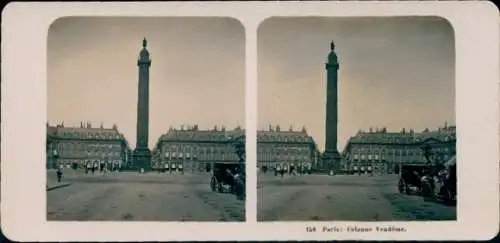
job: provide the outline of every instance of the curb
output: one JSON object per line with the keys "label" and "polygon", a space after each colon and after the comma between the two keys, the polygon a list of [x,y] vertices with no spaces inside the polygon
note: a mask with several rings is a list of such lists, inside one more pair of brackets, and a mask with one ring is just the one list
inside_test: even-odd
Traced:
{"label": "curb", "polygon": [[57,189],[66,187],[72,185],[69,183],[66,183],[62,184],[49,187],[47,186],[46,190],[49,191]]}

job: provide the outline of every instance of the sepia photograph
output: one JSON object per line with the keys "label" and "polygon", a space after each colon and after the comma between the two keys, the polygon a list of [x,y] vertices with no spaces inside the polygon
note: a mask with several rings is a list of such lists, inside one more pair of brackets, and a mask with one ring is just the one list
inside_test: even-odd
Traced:
{"label": "sepia photograph", "polygon": [[245,35],[243,25],[236,19],[213,17],[67,17],[58,19],[50,26],[48,35],[47,98],[46,150],[47,186],[47,221],[245,221],[245,153],[244,114],[245,104],[244,91]]}
{"label": "sepia photograph", "polygon": [[422,241],[491,240],[498,234],[500,213],[499,123],[500,37],[498,8],[489,1],[463,2],[404,1],[365,2],[305,1],[169,2],[10,3],[2,11],[1,69],[0,176],[1,232],[9,241],[84,242],[119,241],[268,241],[332,240],[369,241]]}
{"label": "sepia photograph", "polygon": [[455,82],[455,49],[453,28],[445,19],[437,17],[363,17],[341,18],[301,17],[273,17],[262,22],[258,30],[258,112],[257,153],[258,173],[258,221],[381,221],[456,220],[456,201],[457,193],[456,170]]}

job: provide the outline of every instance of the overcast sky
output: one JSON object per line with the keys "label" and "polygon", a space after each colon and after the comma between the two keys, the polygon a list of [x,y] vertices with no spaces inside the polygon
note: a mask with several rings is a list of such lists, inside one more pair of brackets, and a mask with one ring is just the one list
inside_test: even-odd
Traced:
{"label": "overcast sky", "polygon": [[97,128],[102,121],[105,127],[110,127],[115,123],[134,148],[136,140],[136,128],[138,81],[137,56],[142,47],[142,40],[146,36],[152,61],[150,72],[150,116],[149,147],[153,147],[160,135],[168,130],[169,126],[180,127],[181,124],[198,124],[201,129],[212,128],[216,125],[225,125],[229,130],[239,124],[244,127],[245,102],[244,91],[245,36],[243,27],[237,20],[221,18],[122,18],[75,17],[59,19],[50,27],[48,39],[48,122],[64,122],[66,126],[74,125],[79,127],[80,121],[91,121]]}
{"label": "overcast sky", "polygon": [[338,125],[339,137],[338,148],[342,151],[349,136],[353,136],[359,128],[368,131],[370,127],[386,127],[390,131],[400,131],[402,127],[411,128],[420,131],[427,127],[434,128],[443,125],[446,120],[450,125],[455,123],[455,71],[454,36],[452,27],[445,20],[431,17],[404,17],[402,18],[272,18],[265,21],[258,30],[258,54],[259,70],[258,95],[259,99],[258,114],[258,125],[261,130],[269,124],[280,125],[282,129],[288,129],[291,124],[297,129],[305,125],[322,150],[324,146],[325,120],[326,76],[324,64],[330,49],[330,41],[334,39],[340,64],[339,75],[339,121]]}

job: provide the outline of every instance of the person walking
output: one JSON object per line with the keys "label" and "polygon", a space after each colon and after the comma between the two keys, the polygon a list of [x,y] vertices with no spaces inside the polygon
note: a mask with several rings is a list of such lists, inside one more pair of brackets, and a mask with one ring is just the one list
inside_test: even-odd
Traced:
{"label": "person walking", "polygon": [[57,179],[59,184],[61,181],[62,175],[63,173],[61,169],[58,169],[56,173],[57,175]]}

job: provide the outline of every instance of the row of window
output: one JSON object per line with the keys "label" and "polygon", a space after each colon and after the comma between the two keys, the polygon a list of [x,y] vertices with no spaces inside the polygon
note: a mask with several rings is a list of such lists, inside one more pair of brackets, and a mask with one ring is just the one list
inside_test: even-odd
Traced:
{"label": "row of window", "polygon": [[294,154],[309,153],[311,149],[310,148],[309,146],[289,145],[278,145],[272,144],[274,145],[262,145],[257,147],[257,153],[267,153],[288,154]]}
{"label": "row of window", "polygon": [[234,147],[230,145],[226,144],[189,144],[185,143],[187,144],[164,144],[160,150],[164,153],[168,152],[169,153],[182,153],[186,154],[189,153],[193,154],[202,153],[207,153],[234,152]]}
{"label": "row of window", "polygon": [[193,159],[202,160],[238,160],[237,154],[233,153],[223,153],[225,152],[219,153],[203,153],[196,155],[198,154],[186,153],[187,154],[173,152],[171,153],[167,152],[162,156],[156,156],[157,159],[166,161],[167,160],[183,159],[190,160],[195,160]]}
{"label": "row of window", "polygon": [[[361,148],[354,148],[349,151],[355,156],[359,154],[359,156],[376,156],[380,155],[380,156],[384,155],[391,156],[423,156],[424,152],[421,148],[416,149],[412,148],[413,149],[395,149],[397,148],[388,149],[372,148],[372,149],[360,147]],[[451,147],[438,147],[430,149],[433,152],[448,153],[455,154],[455,148]]]}
{"label": "row of window", "polygon": [[57,151],[50,153],[50,151],[49,150],[47,156],[57,156],[62,158],[67,157],[103,157],[101,158],[108,157],[121,157],[122,153],[119,151],[93,151],[73,150],[57,150]]}
{"label": "row of window", "polygon": [[[397,145],[393,147],[387,146],[381,146],[373,145],[375,146],[365,145],[361,145],[356,146],[353,146],[350,150],[358,152],[372,152],[396,150],[421,150],[421,146],[408,146],[404,147],[398,146]],[[444,145],[440,147],[449,147],[448,145]],[[431,146],[437,148],[441,146]]]}
{"label": "row of window", "polygon": [[72,163],[81,164],[95,164],[106,163],[110,163],[119,164],[124,162],[121,160],[113,159],[115,160],[103,159],[58,159],[57,162],[61,164],[74,164]]}
{"label": "row of window", "polygon": [[78,142],[75,141],[71,142],[60,142],[56,144],[56,149],[61,150],[75,150],[94,151],[108,151],[110,150],[121,151],[121,144],[117,143],[92,143]]}
{"label": "row of window", "polygon": [[259,142],[259,140],[264,141],[287,142],[308,142],[310,138],[306,137],[300,136],[295,136],[277,135],[261,135],[257,137],[257,142]]}
{"label": "row of window", "polygon": [[304,154],[290,155],[284,154],[264,153],[259,153],[257,156],[257,160],[260,161],[293,161],[297,162],[298,161],[310,161],[311,159],[310,154],[308,153]]}
{"label": "row of window", "polygon": [[105,133],[99,132],[95,133],[91,132],[61,132],[57,134],[64,136],[63,137],[71,138],[88,139],[119,139],[122,137],[118,134],[114,133]]}
{"label": "row of window", "polygon": [[312,167],[312,163],[308,162],[293,163],[291,162],[281,163],[269,162],[265,163],[263,162],[258,164],[258,167],[265,167],[263,166],[270,168],[282,168],[299,167]]}

